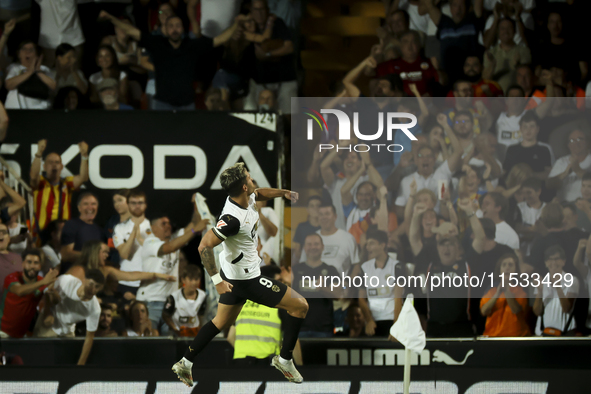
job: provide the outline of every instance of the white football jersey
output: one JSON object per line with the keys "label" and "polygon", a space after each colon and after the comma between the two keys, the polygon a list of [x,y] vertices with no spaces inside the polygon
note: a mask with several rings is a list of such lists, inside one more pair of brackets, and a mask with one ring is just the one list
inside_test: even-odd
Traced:
{"label": "white football jersey", "polygon": [[260,276],[260,266],[261,259],[257,252],[258,242],[258,236],[257,231],[259,224],[259,216],[254,193],[249,196],[248,208],[244,208],[228,197],[218,221],[213,229],[214,234],[223,241],[223,249],[219,256],[221,268],[226,277],[230,279],[250,279]]}
{"label": "white football jersey", "polygon": [[197,296],[196,300],[190,300],[186,299],[183,293],[183,289],[179,289],[170,295],[165,306],[165,310],[172,315],[172,320],[177,328],[184,327],[192,328],[199,327],[200,323],[198,317],[198,313],[206,297],[206,293],[202,289],[197,289]]}
{"label": "white football jersey", "polygon": [[[361,266],[362,272],[368,276],[367,287],[367,297],[371,314],[375,321],[390,320],[394,320],[394,292],[395,278],[402,274],[401,268],[398,264],[398,261],[388,257],[387,261],[383,269],[376,267],[376,262],[375,258],[365,262]],[[378,279],[370,282],[371,277]],[[388,280],[389,277],[393,277],[393,279]]]}

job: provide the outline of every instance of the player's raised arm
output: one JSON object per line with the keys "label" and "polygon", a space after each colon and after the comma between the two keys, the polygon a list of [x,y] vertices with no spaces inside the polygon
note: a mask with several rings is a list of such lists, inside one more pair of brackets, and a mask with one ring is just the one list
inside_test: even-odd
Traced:
{"label": "player's raised arm", "polygon": [[293,203],[297,202],[300,195],[296,192],[284,189],[264,188],[258,188],[254,191],[257,201],[266,201],[274,198],[283,197],[287,199],[292,201]]}

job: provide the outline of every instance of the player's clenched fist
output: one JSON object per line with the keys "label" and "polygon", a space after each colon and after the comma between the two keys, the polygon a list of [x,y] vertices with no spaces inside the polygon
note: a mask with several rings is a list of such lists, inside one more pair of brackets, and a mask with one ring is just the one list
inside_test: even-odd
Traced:
{"label": "player's clenched fist", "polygon": [[221,295],[225,293],[231,292],[232,290],[233,285],[225,281],[223,281],[216,285],[216,291]]}

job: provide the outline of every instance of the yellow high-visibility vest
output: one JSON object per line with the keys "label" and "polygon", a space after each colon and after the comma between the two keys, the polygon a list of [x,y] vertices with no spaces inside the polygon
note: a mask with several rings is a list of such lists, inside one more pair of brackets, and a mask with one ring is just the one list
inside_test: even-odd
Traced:
{"label": "yellow high-visibility vest", "polygon": [[262,359],[274,355],[279,354],[281,346],[281,320],[277,309],[258,304],[248,300],[243,307],[237,318],[235,325],[236,331],[236,337],[234,347],[234,359],[244,358],[248,356]]}

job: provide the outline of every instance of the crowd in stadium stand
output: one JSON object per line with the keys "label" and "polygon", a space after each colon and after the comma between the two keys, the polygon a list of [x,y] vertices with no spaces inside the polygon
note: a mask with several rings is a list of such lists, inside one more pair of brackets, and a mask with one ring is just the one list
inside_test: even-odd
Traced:
{"label": "crowd in stadium stand", "polygon": [[[407,293],[423,294],[415,302],[429,337],[563,335],[588,335],[591,325],[589,294],[591,290],[591,159],[585,97],[591,94],[588,69],[589,51],[575,41],[582,36],[589,3],[584,0],[385,0],[385,23],[377,31],[378,42],[343,79],[333,107],[342,99],[363,97],[362,91],[370,91],[371,111],[416,113],[419,122],[410,130],[417,140],[413,142],[399,130],[393,140],[404,147],[403,153],[346,151],[345,147],[358,141],[339,141],[333,133],[323,139],[344,149],[310,153],[305,175],[312,191],[300,205],[307,207],[307,220],[293,229],[292,254],[281,262],[273,240],[282,224],[272,208],[259,204],[262,265],[276,266],[276,274],[309,299],[310,309],[300,337],[387,337]],[[0,44],[6,109],[209,110],[254,110],[291,112],[291,97],[298,96],[298,27],[304,1],[139,1],[6,0],[0,10],[4,23]],[[86,362],[94,336],[195,336],[205,298],[202,269],[184,259],[181,249],[209,224],[196,212],[185,227],[174,233],[166,212],[146,217],[150,191],[119,189],[110,201],[99,201],[92,192],[75,193],[88,179],[88,144],[79,142],[81,164],[78,175],[63,178],[61,156],[45,149],[52,141],[41,140],[30,170],[30,184],[34,192],[35,221],[28,230],[17,218],[26,201],[0,179],[1,212],[0,237],[0,333],[10,338],[87,336],[79,363]],[[495,273],[495,286],[479,289],[457,288],[451,297],[430,289],[383,286],[390,275],[479,275]],[[329,290],[299,282],[300,277],[339,275],[380,277],[377,285]],[[562,275],[561,281],[523,287],[506,285],[512,274],[544,275]],[[94,222],[99,208],[114,213],[107,224]],[[6,112],[0,107],[0,139],[4,138],[8,123]],[[353,113],[356,104],[350,100],[340,107]],[[369,86],[358,86],[363,77],[369,77]]]}

